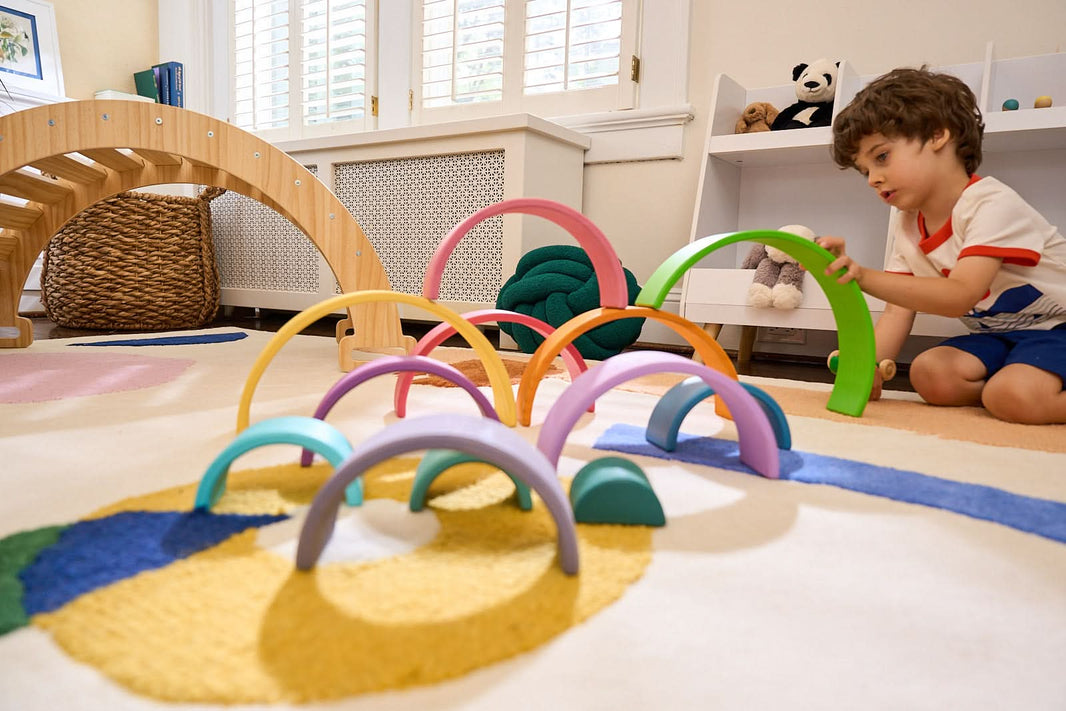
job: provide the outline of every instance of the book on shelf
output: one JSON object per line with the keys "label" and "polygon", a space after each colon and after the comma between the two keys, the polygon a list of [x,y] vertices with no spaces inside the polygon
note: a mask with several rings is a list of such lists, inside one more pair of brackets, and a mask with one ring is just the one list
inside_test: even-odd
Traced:
{"label": "book on shelf", "polygon": [[183,63],[174,61],[169,61],[153,65],[152,69],[156,72],[159,102],[170,105],[180,107],[184,107],[184,78]]}
{"label": "book on shelf", "polygon": [[159,89],[157,81],[157,72],[153,69],[148,69],[134,73],[134,77],[136,90],[139,95],[150,99],[154,102],[160,102]]}
{"label": "book on shelf", "polygon": [[159,103],[166,104],[170,104],[169,95],[170,92],[168,71],[159,65],[153,67],[155,74],[157,83],[159,98]]}

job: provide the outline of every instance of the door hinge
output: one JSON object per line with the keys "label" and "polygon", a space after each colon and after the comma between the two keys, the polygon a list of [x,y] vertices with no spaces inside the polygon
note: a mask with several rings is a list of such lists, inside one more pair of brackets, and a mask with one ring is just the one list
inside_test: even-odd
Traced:
{"label": "door hinge", "polygon": [[409,111],[413,111],[414,105],[414,94],[413,89],[409,89],[408,103],[408,107]]}
{"label": "door hinge", "polygon": [[638,84],[640,80],[640,59],[637,55],[632,55],[631,60],[631,81]]}
{"label": "door hinge", "polygon": [[371,95],[371,115],[377,118],[379,111],[379,100],[377,96]]}

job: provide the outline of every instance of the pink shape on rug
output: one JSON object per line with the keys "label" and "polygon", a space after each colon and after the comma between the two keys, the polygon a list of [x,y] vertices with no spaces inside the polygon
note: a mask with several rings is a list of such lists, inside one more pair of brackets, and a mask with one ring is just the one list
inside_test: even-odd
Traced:
{"label": "pink shape on rug", "polygon": [[0,403],[29,403],[134,390],[160,385],[172,381],[193,364],[194,360],[115,353],[20,353],[0,357]]}

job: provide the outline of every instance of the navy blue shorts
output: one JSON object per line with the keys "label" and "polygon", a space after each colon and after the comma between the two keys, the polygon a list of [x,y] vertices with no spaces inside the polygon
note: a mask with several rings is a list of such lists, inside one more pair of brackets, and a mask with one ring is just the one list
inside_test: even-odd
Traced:
{"label": "navy blue shorts", "polygon": [[1059,376],[1063,382],[1063,389],[1066,390],[1066,323],[1050,330],[1024,330],[1002,333],[970,334],[949,338],[938,345],[950,346],[974,355],[986,366],[988,378],[1006,365],[1020,363],[1036,367]]}

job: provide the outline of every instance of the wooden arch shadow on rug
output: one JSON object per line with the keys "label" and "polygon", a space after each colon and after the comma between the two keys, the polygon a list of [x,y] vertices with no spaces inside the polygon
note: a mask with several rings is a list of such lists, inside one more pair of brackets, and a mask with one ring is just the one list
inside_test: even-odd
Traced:
{"label": "wooden arch shadow on rug", "polygon": [[[270,144],[235,126],[202,114],[165,105],[142,102],[93,100],[59,103],[33,108],[0,117],[0,193],[18,200],[0,200],[0,347],[27,347],[33,340],[31,321],[17,315],[22,288],[36,258],[64,224],[91,204],[123,191],[161,184],[194,184],[221,187],[250,197],[278,212],[311,239],[331,268],[343,292],[390,289],[388,278],[374,249],[353,217],[328,188],[299,163]],[[344,346],[376,350],[407,349],[395,303],[368,303],[350,308],[348,322],[355,334],[345,339]]]}

